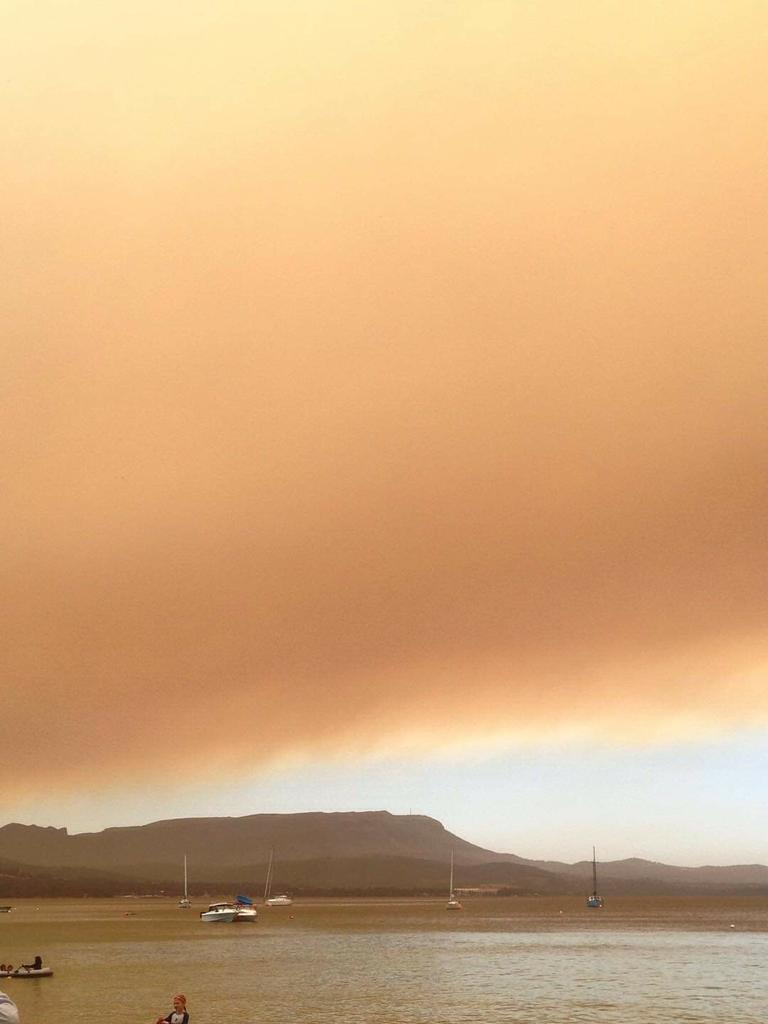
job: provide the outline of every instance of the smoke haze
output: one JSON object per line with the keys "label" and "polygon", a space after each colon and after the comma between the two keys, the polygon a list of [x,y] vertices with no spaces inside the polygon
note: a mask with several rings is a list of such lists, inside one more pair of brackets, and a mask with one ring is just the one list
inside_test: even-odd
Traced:
{"label": "smoke haze", "polygon": [[102,781],[156,774],[182,779],[293,758],[592,736],[639,744],[767,722],[766,659],[766,90],[761,12],[751,3],[607,3],[269,3],[43,3],[11,5],[2,48],[3,201],[4,714],[0,723],[7,785],[72,786],[99,766]]}

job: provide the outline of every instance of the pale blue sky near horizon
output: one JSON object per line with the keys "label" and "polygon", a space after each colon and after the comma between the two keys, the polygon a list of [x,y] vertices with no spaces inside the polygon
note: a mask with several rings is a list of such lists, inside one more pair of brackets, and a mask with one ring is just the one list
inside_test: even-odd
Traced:
{"label": "pale blue sky near horizon", "polygon": [[317,763],[263,773],[237,785],[220,780],[177,789],[125,790],[65,796],[16,807],[5,820],[67,828],[70,833],[94,831],[113,826],[142,824],[166,818],[241,815],[274,812],[386,810],[394,814],[423,814],[438,819],[450,831],[477,845],[530,858],[575,861],[589,858],[593,842],[603,862],[633,856],[681,865],[768,863],[768,810],[762,795],[768,764],[766,736],[757,731],[724,741],[640,749],[542,748],[447,757]]}

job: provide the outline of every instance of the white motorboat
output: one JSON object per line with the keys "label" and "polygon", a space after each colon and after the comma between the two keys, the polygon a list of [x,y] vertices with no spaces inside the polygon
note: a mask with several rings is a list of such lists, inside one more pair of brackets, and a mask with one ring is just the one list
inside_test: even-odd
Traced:
{"label": "white motorboat", "polygon": [[256,922],[258,917],[257,908],[253,905],[253,901],[250,897],[242,895],[237,895],[235,901],[236,915],[234,919],[236,923],[251,922]]}
{"label": "white motorboat", "polygon": [[236,910],[236,914],[234,919],[235,923],[256,922],[258,917],[257,909],[253,906],[237,905]]}
{"label": "white motorboat", "polygon": [[230,923],[235,921],[237,914],[237,907],[234,903],[228,902],[212,903],[207,910],[200,913],[201,922],[210,923]]}
{"label": "white motorboat", "polygon": [[187,909],[191,907],[191,902],[188,896],[187,858],[185,853],[184,858],[184,894],[182,898],[180,898],[178,904],[179,908]]}
{"label": "white motorboat", "polygon": [[451,854],[450,881],[449,886],[449,897],[446,906],[446,910],[462,910],[463,908],[461,903],[455,895],[453,887],[454,859],[454,853],[452,849]]}

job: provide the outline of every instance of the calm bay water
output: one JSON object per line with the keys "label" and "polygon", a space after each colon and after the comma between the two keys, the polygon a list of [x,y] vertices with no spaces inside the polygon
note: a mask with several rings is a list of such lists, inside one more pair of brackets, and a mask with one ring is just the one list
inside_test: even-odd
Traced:
{"label": "calm bay water", "polygon": [[763,1024],[768,1016],[768,900],[615,899],[599,911],[588,911],[579,899],[465,899],[463,912],[445,912],[443,900],[301,901],[288,908],[262,908],[257,925],[201,924],[202,901],[186,912],[165,900],[15,901],[12,913],[0,916],[0,960],[20,964],[39,952],[56,973],[52,979],[0,981],[21,1008],[22,1024],[129,1022],[152,1024],[159,1013],[167,1013],[173,993],[186,992],[192,1024],[289,1024],[494,1024],[498,1022],[598,1022],[629,1024],[668,1022]]}

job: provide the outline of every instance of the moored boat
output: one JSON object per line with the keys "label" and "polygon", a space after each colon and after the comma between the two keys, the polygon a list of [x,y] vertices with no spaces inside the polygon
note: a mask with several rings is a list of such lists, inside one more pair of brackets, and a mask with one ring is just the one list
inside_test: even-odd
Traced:
{"label": "moored boat", "polygon": [[235,902],[236,914],[234,919],[235,923],[239,923],[256,922],[258,915],[257,908],[253,905],[253,901],[250,897],[243,895],[237,895]]}
{"label": "moored boat", "polygon": [[272,897],[271,893],[274,871],[274,850],[272,849],[270,854],[265,885],[264,898],[264,905],[272,907],[288,906],[292,905],[293,901],[291,897],[286,894],[279,894]]}
{"label": "moored boat", "polygon": [[235,921],[237,913],[237,908],[235,904],[230,902],[211,903],[207,911],[200,912],[200,920],[206,923],[229,923]]}
{"label": "moored boat", "polygon": [[593,859],[592,863],[593,869],[593,889],[591,895],[588,896],[586,900],[586,906],[589,908],[596,908],[598,909],[603,907],[603,899],[599,894],[598,896],[597,887],[596,852],[594,845],[593,848]]}
{"label": "moored boat", "polygon": [[462,910],[463,906],[456,896],[453,887],[454,863],[454,853],[452,849],[451,854],[450,881],[449,886],[449,897],[446,906],[446,910]]}
{"label": "moored boat", "polygon": [[191,907],[191,903],[188,894],[187,858],[185,853],[184,858],[184,895],[179,900],[178,904],[179,908],[187,909]]}
{"label": "moored boat", "polygon": [[288,906],[293,904],[292,898],[286,894],[282,894],[270,897],[266,900],[266,905],[274,907],[277,906]]}

